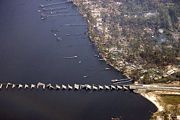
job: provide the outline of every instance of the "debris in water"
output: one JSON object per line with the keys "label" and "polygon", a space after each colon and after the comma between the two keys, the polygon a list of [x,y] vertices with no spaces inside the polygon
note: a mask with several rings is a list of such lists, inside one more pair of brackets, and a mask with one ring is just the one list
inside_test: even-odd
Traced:
{"label": "debris in water", "polygon": [[41,4],[40,3],[40,7],[43,8],[45,6]]}
{"label": "debris in water", "polygon": [[105,70],[109,70],[111,69],[107,67],[106,69],[105,67]]}
{"label": "debris in water", "polygon": [[95,53],[94,57],[98,57],[99,59],[100,56],[96,54]]}
{"label": "debris in water", "polygon": [[64,57],[64,59],[71,59],[79,57],[77,56],[74,56],[70,57]]}
{"label": "debris in water", "polygon": [[52,35],[57,36],[57,34],[55,33]]}
{"label": "debris in water", "polygon": [[66,36],[70,36],[70,34],[66,34]]}
{"label": "debris in water", "polygon": [[86,76],[83,76],[83,78],[87,78],[89,76],[84,75]]}
{"label": "debris in water", "polygon": [[41,20],[45,20],[46,18],[45,17],[41,17]]}
{"label": "debris in water", "polygon": [[59,41],[63,39],[61,37],[57,37],[57,41]]}
{"label": "debris in water", "polygon": [[99,59],[99,61],[104,61],[104,59]]}

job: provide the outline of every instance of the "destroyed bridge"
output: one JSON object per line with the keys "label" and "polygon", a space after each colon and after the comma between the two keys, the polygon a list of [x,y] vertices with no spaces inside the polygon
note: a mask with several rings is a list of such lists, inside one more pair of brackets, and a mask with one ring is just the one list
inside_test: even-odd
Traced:
{"label": "destroyed bridge", "polygon": [[113,83],[109,85],[105,85],[89,84],[53,84],[49,83],[47,84],[40,82],[36,83],[38,84],[23,84],[5,83],[0,83],[0,91],[8,89],[22,89],[26,90],[28,89],[30,90],[35,89],[50,90],[54,90],[58,91],[62,90],[62,91],[66,90],[71,91],[78,91],[82,90],[89,91],[121,91],[119,90],[125,91],[129,91],[137,93],[148,90],[151,91],[175,91],[180,92],[180,87],[169,86],[157,85],[153,85],[135,84],[129,84],[125,85]]}

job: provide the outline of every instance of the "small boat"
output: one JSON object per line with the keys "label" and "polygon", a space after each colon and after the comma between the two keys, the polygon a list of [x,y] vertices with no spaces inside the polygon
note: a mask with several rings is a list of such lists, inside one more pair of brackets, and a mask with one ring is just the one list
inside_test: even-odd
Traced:
{"label": "small boat", "polygon": [[41,17],[41,20],[45,20],[47,18],[45,17]]}
{"label": "small boat", "polygon": [[110,81],[114,83],[115,82],[119,82],[121,81],[117,79],[114,79]]}
{"label": "small boat", "polygon": [[70,57],[64,57],[64,59],[71,59],[79,57],[77,56],[74,56]]}
{"label": "small boat", "polygon": [[132,80],[130,79],[121,79],[118,81],[112,83],[115,84],[123,84],[132,82]]}
{"label": "small boat", "polygon": [[89,76],[84,75],[83,78],[87,78]]}
{"label": "small boat", "polygon": [[57,36],[57,34],[55,33],[52,35]]}
{"label": "small boat", "polygon": [[108,67],[106,68],[104,69],[106,70],[108,70],[112,69]]}

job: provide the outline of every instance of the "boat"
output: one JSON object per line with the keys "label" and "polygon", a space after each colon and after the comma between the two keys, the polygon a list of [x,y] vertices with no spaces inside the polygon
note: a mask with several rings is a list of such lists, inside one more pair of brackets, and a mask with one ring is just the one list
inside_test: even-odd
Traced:
{"label": "boat", "polygon": [[132,82],[132,80],[130,79],[123,79],[117,80],[119,79],[114,79],[110,81],[114,84],[122,84]]}
{"label": "boat", "polygon": [[70,57],[64,57],[64,59],[71,59],[79,57],[77,56],[74,56]]}
{"label": "boat", "polygon": [[114,83],[115,82],[119,82],[121,81],[117,79],[114,79],[110,81]]}
{"label": "boat", "polygon": [[108,70],[112,69],[108,67],[106,68],[104,69],[106,70]]}
{"label": "boat", "polygon": [[83,78],[87,78],[89,76],[84,75],[86,76],[83,76]]}

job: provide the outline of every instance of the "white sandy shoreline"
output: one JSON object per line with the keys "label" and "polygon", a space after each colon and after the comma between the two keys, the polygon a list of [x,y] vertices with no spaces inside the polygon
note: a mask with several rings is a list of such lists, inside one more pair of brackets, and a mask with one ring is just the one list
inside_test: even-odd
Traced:
{"label": "white sandy shoreline", "polygon": [[151,92],[147,93],[140,93],[140,95],[141,95],[154,104],[158,109],[157,113],[158,112],[164,111],[164,107],[160,104],[159,99],[157,95]]}

